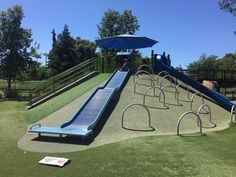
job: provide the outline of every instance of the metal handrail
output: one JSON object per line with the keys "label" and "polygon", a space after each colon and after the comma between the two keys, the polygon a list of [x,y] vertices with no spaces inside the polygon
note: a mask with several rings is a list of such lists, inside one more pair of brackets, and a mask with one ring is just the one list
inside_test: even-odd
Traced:
{"label": "metal handrail", "polygon": [[80,78],[81,78],[87,74],[90,73],[92,67],[93,68],[95,65],[95,60],[94,58],[86,61],[63,72],[37,85],[33,87],[29,90],[30,94],[29,99],[29,105],[40,99],[41,99],[46,96],[53,93],[59,89],[73,82],[74,82]]}
{"label": "metal handrail", "polygon": [[[209,106],[210,105],[204,104],[200,106],[197,113],[199,116],[200,117],[201,110],[205,108],[206,107],[208,108],[209,118],[209,122],[214,126],[206,127],[203,128],[215,128],[216,126],[216,124],[212,122],[212,119],[211,110]],[[198,127],[199,126],[199,122],[197,122]]]}
{"label": "metal handrail", "polygon": [[191,111],[187,111],[189,112],[186,112],[180,116],[180,117],[177,123],[177,135],[180,136],[179,130],[180,124],[182,120],[186,115],[191,114],[195,115],[197,118],[199,124],[200,130],[201,135],[202,133],[202,124],[201,120],[199,116],[196,112]]}
{"label": "metal handrail", "polygon": [[[63,72],[58,74],[58,75],[52,77],[45,81],[45,86],[46,84],[46,82],[50,82],[54,80],[54,79],[59,77],[59,78],[67,74],[69,74],[74,71],[74,70],[82,67],[92,63],[96,61],[95,60],[94,58],[87,60],[84,62],[69,69]],[[30,89],[38,88],[37,87],[42,85],[42,83],[40,83],[35,85]]]}
{"label": "metal handrail", "polygon": [[145,108],[146,112],[147,110],[148,116],[148,124],[150,125],[147,125],[151,128],[153,128],[151,125],[151,116],[150,112],[147,107],[141,104],[137,103],[132,103],[127,106],[126,107],[123,111],[122,113],[121,122],[121,127],[124,128],[125,128],[124,125],[124,117],[125,113],[128,109],[129,108],[135,105],[137,106],[141,106],[141,107]]}
{"label": "metal handrail", "polygon": [[[71,77],[74,80],[72,77],[74,76],[70,76],[69,78],[68,76],[68,80],[59,80],[56,84],[56,82],[44,88],[44,87],[41,88],[36,90],[35,88],[35,90],[31,90],[31,102],[35,99],[36,99],[40,96],[47,95],[52,93],[66,85],[74,81],[71,81]],[[81,71],[77,73],[77,77],[76,77],[77,79],[82,77],[88,73],[84,71]]]}

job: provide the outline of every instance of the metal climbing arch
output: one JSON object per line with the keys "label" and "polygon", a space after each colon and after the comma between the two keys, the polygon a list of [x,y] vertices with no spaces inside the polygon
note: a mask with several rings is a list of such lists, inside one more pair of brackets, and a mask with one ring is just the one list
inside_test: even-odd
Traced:
{"label": "metal climbing arch", "polygon": [[[132,130],[134,129],[132,129],[126,128],[124,125],[124,120],[125,114],[128,109],[133,106],[139,106],[144,108],[148,114],[148,127],[151,129],[147,131],[152,131],[156,130],[151,126],[151,116],[150,112],[147,107],[141,104],[137,103],[133,103],[131,104],[130,104],[123,110],[121,120],[121,127],[125,129]],[[138,131],[137,129],[136,131]]]}
{"label": "metal climbing arch", "polygon": [[[210,105],[204,104],[200,106],[197,113],[199,116],[200,118],[201,116],[200,115],[202,110],[205,110],[206,111],[204,108],[205,108],[209,109],[207,111],[208,112],[209,116],[209,123],[213,124],[212,125],[212,126],[205,127],[201,126],[204,128],[215,128],[216,126],[216,124],[212,122],[212,119],[211,110],[209,106]],[[199,126],[199,121],[198,124]]]}
{"label": "metal climbing arch", "polygon": [[133,78],[133,83],[135,83],[136,78],[139,78],[139,75],[144,74],[146,74],[144,75],[149,77],[149,79],[153,79],[153,77],[151,73],[145,70],[140,70],[136,72]]}
{"label": "metal climbing arch", "polygon": [[202,122],[199,116],[196,112],[191,111],[187,111],[189,112],[186,112],[180,116],[180,117],[177,123],[177,135],[180,136],[181,134],[180,135],[180,130],[179,130],[182,119],[186,117],[185,116],[190,114],[194,115],[197,119],[199,121],[197,121],[199,124],[200,131],[199,129],[200,134],[202,134]]}
{"label": "metal climbing arch", "polygon": [[190,101],[190,111],[193,111],[192,107],[193,101],[195,96],[198,95],[201,97],[202,105],[205,104],[204,101],[203,95],[199,92],[195,93],[194,93],[191,98]]}
{"label": "metal climbing arch", "polygon": [[163,106],[166,107],[167,107],[165,104],[165,92],[164,94],[163,90],[160,90],[158,97],[156,94],[156,91],[154,91],[158,88],[156,87],[149,87],[145,92],[143,98],[143,105],[146,106],[146,100],[147,94],[152,88],[153,90],[153,96],[155,96],[156,98],[157,96],[160,103],[161,101],[161,94],[163,97],[164,102],[163,100]]}
{"label": "metal climbing arch", "polygon": [[162,71],[158,73],[156,80],[156,81],[158,85],[159,79],[163,73],[165,75],[170,75],[169,72],[165,71]]}
{"label": "metal climbing arch", "polygon": [[[148,86],[155,87],[155,84],[153,80],[146,76],[144,76],[139,78],[135,81],[134,86],[134,93],[136,93],[136,88],[138,84],[139,86],[139,81],[145,79],[150,81],[150,85]],[[147,86],[146,84],[145,86]]]}
{"label": "metal climbing arch", "polygon": [[231,122],[232,123],[236,123],[236,108],[234,104],[231,108],[230,118]]}
{"label": "metal climbing arch", "polygon": [[[160,81],[160,88],[164,87],[162,86],[163,84],[164,79],[169,79],[169,84],[167,85],[174,85],[176,88],[177,83],[177,79],[174,77],[170,75],[166,75],[162,77]],[[174,82],[175,83],[172,82],[173,80]]]}
{"label": "metal climbing arch", "polygon": [[148,68],[148,70],[149,70],[151,74],[153,74],[153,70],[152,67],[146,64],[142,64],[144,65],[140,65],[137,70],[137,72],[140,70],[145,70],[141,68]]}

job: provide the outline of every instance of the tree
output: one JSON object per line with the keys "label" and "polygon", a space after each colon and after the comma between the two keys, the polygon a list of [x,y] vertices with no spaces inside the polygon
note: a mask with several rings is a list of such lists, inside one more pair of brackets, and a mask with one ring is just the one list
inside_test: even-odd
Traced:
{"label": "tree", "polygon": [[76,63],[79,64],[81,62],[87,61],[86,60],[94,57],[95,55],[96,46],[94,42],[91,42],[87,40],[83,40],[79,37],[78,36],[75,40],[75,51],[77,59],[76,58]]}
{"label": "tree", "polygon": [[236,53],[232,54],[233,53],[228,53],[230,54],[227,54],[221,59],[219,61],[218,69],[225,70],[236,70]]}
{"label": "tree", "polygon": [[123,34],[127,33],[125,34],[135,34],[136,30],[138,30],[140,26],[138,22],[137,17],[132,15],[132,11],[130,10],[125,10],[121,16],[120,18],[121,28],[121,33]]}
{"label": "tree", "polygon": [[218,67],[218,57],[214,55],[211,55],[207,57],[205,54],[202,54],[198,60],[193,62],[194,63],[191,63],[186,67],[190,70],[195,70],[204,68],[213,69],[217,69]]}
{"label": "tree", "polygon": [[[221,9],[226,11],[227,12],[231,13],[232,15],[236,16],[236,0],[220,0],[219,3],[219,5]],[[236,36],[236,31],[234,33]]]}
{"label": "tree", "polygon": [[[114,10],[108,9],[104,14],[101,21],[97,26],[98,30],[99,38],[109,37],[111,36],[123,34],[135,34],[135,33],[139,28],[140,27],[136,16],[133,15],[131,10],[126,10],[121,14],[118,12]],[[109,67],[109,71],[113,70],[113,69],[115,65],[115,58],[117,51],[121,51],[120,50],[112,49],[101,49],[102,58],[105,58],[107,66],[108,69]]]}
{"label": "tree", "polygon": [[70,35],[69,29],[67,25],[65,25],[63,30],[62,33],[57,36],[57,40],[56,37],[56,35],[54,29],[52,32],[53,37],[52,38],[53,42],[52,46],[52,50],[49,53],[49,67],[53,69],[55,73],[56,74],[66,70],[76,65],[76,55],[74,45],[75,47],[75,40]]}
{"label": "tree", "polygon": [[48,57],[49,61],[48,63],[48,67],[54,72],[52,73],[57,73],[57,71],[59,67],[60,62],[58,61],[60,60],[58,54],[58,44],[55,31],[53,28],[52,35],[52,48],[49,53],[47,57]]}
{"label": "tree", "polygon": [[48,56],[49,61],[48,66],[52,71],[54,75],[66,70],[88,59],[92,58],[95,54],[96,46],[94,42],[91,42],[87,40],[84,40],[79,37],[78,36],[75,40],[70,34],[69,29],[67,25],[65,25],[63,30],[61,34],[59,34],[56,38],[56,34],[54,29],[53,28],[52,35],[52,48],[49,53]]}
{"label": "tree", "polygon": [[121,34],[122,34],[120,22],[120,16],[119,12],[109,9],[106,11],[99,25],[97,25],[99,37],[102,38],[116,35]]}
{"label": "tree", "polygon": [[228,12],[234,15],[235,17],[236,15],[236,0],[220,0],[219,3],[221,9],[226,11],[227,12]]}
{"label": "tree", "polygon": [[29,68],[32,62],[32,58],[36,56],[36,48],[31,46],[32,40],[31,36],[32,36],[31,30],[26,28],[21,27],[21,22],[24,17],[22,6],[17,5],[10,8],[6,11],[1,11],[0,14],[0,66],[1,72],[6,79],[7,77],[8,85],[8,90],[11,90],[11,80],[16,78],[17,74]]}
{"label": "tree", "polygon": [[[35,66],[33,67],[28,70],[26,74],[28,74],[25,76],[31,80],[40,80],[47,79],[48,75],[48,68],[47,68],[44,66],[42,66],[42,63],[36,61],[34,61],[33,65]],[[20,78],[18,79],[24,81],[24,78]]]}
{"label": "tree", "polygon": [[205,68],[213,69],[226,70],[236,70],[236,53],[232,54],[233,53],[228,53],[230,54],[226,54],[223,58],[218,58],[218,57],[214,55],[206,56],[205,54],[201,55],[200,59],[189,64],[187,68],[190,70],[195,70]]}

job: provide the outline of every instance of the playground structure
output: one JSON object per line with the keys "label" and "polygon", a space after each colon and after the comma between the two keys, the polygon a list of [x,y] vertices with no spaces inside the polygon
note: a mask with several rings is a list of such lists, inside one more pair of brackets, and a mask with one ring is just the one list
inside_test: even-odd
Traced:
{"label": "playground structure", "polygon": [[129,76],[129,71],[124,71],[116,70],[108,80],[103,87],[98,87],[81,107],[77,112],[72,119],[66,122],[59,127],[49,127],[41,126],[41,124],[36,124],[31,126],[27,131],[33,133],[38,133],[39,137],[43,134],[58,134],[61,138],[63,134],[66,135],[79,136],[85,138],[92,134],[94,129],[97,125],[101,117],[111,102],[118,97],[123,87],[125,82]]}
{"label": "playground structure", "polygon": [[[133,77],[134,89],[134,93],[143,95],[143,99],[142,103],[134,103],[130,104],[123,110],[121,123],[122,127],[129,130],[129,127],[124,127],[124,120],[126,120],[126,113],[130,108],[141,107],[147,112],[148,118],[148,123],[149,131],[155,130],[151,124],[151,115],[148,109],[156,107],[153,105],[148,105],[147,101],[149,97],[155,98],[162,105],[162,109],[169,109],[168,104],[177,106],[181,106],[178,88],[184,88],[187,90],[187,99],[184,101],[189,102],[189,109],[180,116],[177,123],[177,135],[181,135],[180,131],[182,119],[186,119],[188,114],[197,117],[197,124],[200,128],[200,133],[202,133],[202,128],[212,128],[216,127],[216,124],[212,122],[210,107],[204,102],[205,96],[212,98],[211,95],[213,95],[214,100],[221,106],[228,109],[232,103],[228,101],[223,97],[217,94],[217,93],[206,88],[200,84],[169,66],[157,59],[155,65],[154,69],[146,64],[139,67]],[[93,131],[103,114],[114,97],[121,92],[121,89],[124,85],[125,81],[128,77],[129,71],[116,70],[103,87],[97,88],[93,94],[88,99],[71,120],[63,124],[59,127],[45,127],[38,124],[31,126],[28,131],[31,132],[36,133],[40,136],[43,134],[71,135],[76,136],[87,137],[94,132]],[[197,110],[193,108],[194,98],[199,95],[202,101]],[[210,116],[207,120],[211,126],[204,126],[202,122],[202,114],[207,114]],[[176,102],[168,103],[167,93],[173,93]],[[235,107],[231,107],[231,122],[235,122]],[[191,97],[190,97],[191,87],[199,91],[193,93]],[[139,87],[145,88],[145,92],[138,92]],[[153,74],[157,72],[159,74]],[[227,106],[224,106],[226,102]]]}
{"label": "playground structure", "polygon": [[[157,100],[162,103],[164,107],[168,109],[168,105],[183,106],[180,102],[178,88],[183,86],[178,80],[188,85],[187,87],[188,93],[188,98],[190,110],[182,114],[179,119],[177,125],[177,135],[180,135],[179,130],[182,120],[187,115],[192,114],[197,117],[197,124],[200,128],[200,133],[202,133],[202,125],[201,114],[209,114],[209,123],[213,124],[212,128],[216,126],[211,119],[211,111],[209,106],[204,101],[202,94],[210,98],[226,110],[231,110],[231,122],[235,121],[235,107],[232,103],[216,92],[212,91],[180,72],[171,67],[171,61],[169,56],[162,55],[159,60],[157,57],[152,57],[151,66],[150,66],[143,62],[141,66],[137,70],[133,78],[134,88],[134,92],[143,95],[143,103],[132,103],[125,108],[122,114],[122,127],[125,128],[124,125],[125,114],[128,109],[134,106],[144,107],[148,114],[148,126],[153,129],[154,129],[151,125],[151,117],[147,103],[147,97],[159,98]],[[120,70],[116,70],[104,86],[97,88],[71,120],[63,124],[59,128],[53,127],[44,127],[39,124],[34,125],[29,128],[28,132],[38,133],[39,137],[43,133],[47,134],[72,135],[86,137],[93,133],[93,130],[104,112],[112,101],[113,98],[120,94],[123,85],[129,74],[128,75],[130,69],[132,70],[130,58],[128,59],[125,54],[116,62]],[[139,37],[131,35],[121,35],[108,38],[96,40],[98,46],[107,48],[128,49],[141,48],[154,45],[157,41],[143,37]],[[193,100],[196,95],[200,95],[202,99],[202,103],[197,111],[193,110]],[[168,103],[166,92],[173,93],[176,103]],[[138,93],[136,88],[142,86],[147,87],[145,92]],[[190,100],[189,86],[199,91],[195,93],[194,92]],[[153,90],[152,95],[148,94],[150,90]],[[154,73],[158,73],[156,79]],[[138,44],[137,39],[141,45],[135,45]],[[147,83],[143,83],[144,80]],[[119,41],[119,43],[115,42]]]}
{"label": "playground structure", "polygon": [[[187,76],[171,67],[169,62],[165,62],[160,59],[156,59],[154,65],[154,72],[151,70],[142,70],[140,66],[133,78],[134,88],[134,93],[143,94],[143,103],[133,103],[127,106],[124,110],[122,114],[122,126],[124,129],[124,121],[125,113],[128,109],[134,105],[138,105],[144,107],[149,114],[149,127],[151,127],[151,117],[150,112],[147,110],[154,107],[151,107],[146,104],[147,96],[156,97],[158,101],[163,103],[164,106],[166,106],[166,96],[165,92],[173,92],[175,96],[176,101],[181,105],[179,102],[179,95],[178,88],[181,87],[187,89],[187,100],[183,100],[189,103],[189,110],[182,114],[179,118],[177,124],[177,135],[181,135],[180,130],[182,119],[186,119],[187,115],[191,115],[197,118],[197,125],[200,129],[200,133],[202,136],[202,128],[214,128],[217,126],[212,120],[211,110],[209,105],[205,104],[204,98],[207,97],[209,98],[214,102],[228,111],[231,111],[230,117],[231,123],[236,122],[236,114],[235,116],[236,110],[235,105],[225,98],[216,92],[207,88],[196,81]],[[198,110],[193,110],[193,104],[195,96],[198,96],[202,99],[201,104],[198,108]],[[202,120],[202,115],[206,114],[209,116],[208,121],[208,126],[203,125]],[[146,90],[142,93],[138,92],[137,91],[138,86],[146,86]],[[142,84],[142,81],[148,82],[151,84]],[[167,91],[166,88],[172,88],[172,91]],[[158,73],[155,80],[155,75],[152,73]],[[193,93],[190,99],[190,91]],[[193,92],[193,90],[197,90],[197,92]],[[152,93],[151,95],[147,93]],[[159,93],[156,91],[159,90]]]}

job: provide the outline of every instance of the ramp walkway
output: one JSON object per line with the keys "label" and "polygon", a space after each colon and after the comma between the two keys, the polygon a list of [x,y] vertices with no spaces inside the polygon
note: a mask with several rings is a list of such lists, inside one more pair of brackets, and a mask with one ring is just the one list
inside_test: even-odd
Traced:
{"label": "ramp walkway", "polygon": [[39,124],[32,125],[27,131],[33,133],[38,133],[39,137],[43,134],[56,134],[61,136],[64,135],[69,135],[85,137],[93,133],[93,129],[96,125],[103,113],[107,108],[113,97],[121,92],[123,86],[125,82],[129,75],[129,71],[124,71],[116,70],[108,80],[103,87],[98,87],[81,107],[73,117],[72,119],[66,122],[59,127],[46,127]]}

